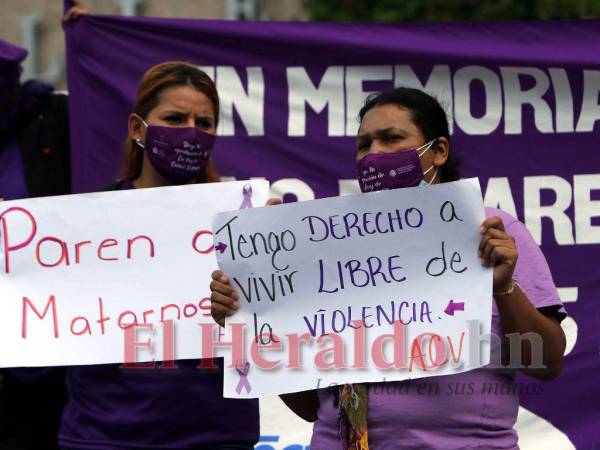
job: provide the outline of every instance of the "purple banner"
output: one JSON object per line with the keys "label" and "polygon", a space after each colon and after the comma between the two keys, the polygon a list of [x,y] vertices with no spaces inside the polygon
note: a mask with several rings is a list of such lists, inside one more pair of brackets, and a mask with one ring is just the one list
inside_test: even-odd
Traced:
{"label": "purple banner", "polygon": [[73,183],[76,192],[92,191],[110,183],[117,175],[137,84],[148,67],[167,60],[187,60],[202,67],[215,79],[222,101],[221,120],[214,152],[216,165],[222,176],[238,178],[265,177],[271,181],[274,194],[284,195],[287,200],[302,200],[357,192],[354,164],[354,137],[358,126],[357,113],[368,93],[403,85],[419,87],[437,96],[446,108],[452,125],[452,150],[462,160],[462,177],[478,176],[483,184],[486,205],[499,207],[523,220],[545,253],[570,316],[563,324],[568,338],[566,365],[559,379],[522,392],[522,405],[563,433],[579,449],[600,443],[600,385],[594,377],[600,366],[600,266],[598,256],[600,249],[600,21],[523,23],[401,24],[396,25],[304,23],[238,22],[90,16],[66,26],[71,124]]}

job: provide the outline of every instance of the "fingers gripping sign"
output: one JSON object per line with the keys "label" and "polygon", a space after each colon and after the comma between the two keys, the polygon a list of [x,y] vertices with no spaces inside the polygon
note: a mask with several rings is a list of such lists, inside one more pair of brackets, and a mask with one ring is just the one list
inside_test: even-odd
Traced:
{"label": "fingers gripping sign", "polygon": [[480,228],[480,232],[482,236],[478,250],[478,254],[484,267],[493,267],[494,271],[493,276],[493,288],[494,292],[503,292],[509,290],[512,284],[512,276],[514,272],[518,256],[518,254],[514,238],[506,232],[501,218],[496,216],[485,219]]}
{"label": "fingers gripping sign", "polygon": [[233,315],[240,308],[239,297],[239,293],[230,286],[229,282],[229,278],[225,273],[220,270],[217,270],[212,273],[212,282],[210,283],[211,295],[211,313],[213,318],[219,325],[224,326],[224,317]]}

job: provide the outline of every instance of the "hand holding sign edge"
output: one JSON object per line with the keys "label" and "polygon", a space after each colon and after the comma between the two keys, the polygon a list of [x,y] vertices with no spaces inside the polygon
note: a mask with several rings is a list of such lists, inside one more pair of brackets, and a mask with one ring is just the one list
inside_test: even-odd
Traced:
{"label": "hand holding sign edge", "polygon": [[505,291],[509,289],[512,283],[512,278],[516,265],[518,254],[514,238],[505,231],[504,225],[500,217],[496,216],[485,219],[480,228],[480,232],[482,236],[478,250],[478,254],[482,261],[483,267],[494,267],[493,280],[493,292]]}

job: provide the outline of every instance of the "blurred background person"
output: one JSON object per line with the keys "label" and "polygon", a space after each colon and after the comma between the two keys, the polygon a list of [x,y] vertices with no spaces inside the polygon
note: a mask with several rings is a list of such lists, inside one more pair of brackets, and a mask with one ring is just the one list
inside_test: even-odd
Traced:
{"label": "blurred background person", "polygon": [[[68,112],[68,99],[65,94],[56,92],[52,85],[33,79],[21,82],[22,64],[28,53],[26,49],[0,39],[0,199],[9,200],[36,197],[69,194],[71,190]],[[5,450],[49,450],[58,449],[57,432],[66,398],[63,369],[43,369],[7,369],[0,372],[0,449]],[[88,12],[82,2],[75,1],[62,20],[73,20]]]}
{"label": "blurred background person", "polygon": [[27,55],[27,50],[0,39],[0,84],[2,94],[0,98],[0,182],[0,198],[7,200],[31,197],[66,194],[70,192],[68,111],[67,96],[55,94],[53,86],[37,80],[29,80],[24,83],[20,83],[21,64]]}
{"label": "blurred background person", "polygon": [[[21,63],[28,53],[25,49],[0,40],[0,154],[0,198],[7,200],[41,196],[66,194],[70,193],[69,142],[67,96],[56,95],[52,86],[36,80],[20,83]],[[9,450],[16,449],[57,449],[56,436],[61,413],[66,397],[64,385],[64,374],[63,370],[23,369],[5,369],[1,373],[3,384],[0,391],[2,410],[2,426],[0,430],[0,448]]]}

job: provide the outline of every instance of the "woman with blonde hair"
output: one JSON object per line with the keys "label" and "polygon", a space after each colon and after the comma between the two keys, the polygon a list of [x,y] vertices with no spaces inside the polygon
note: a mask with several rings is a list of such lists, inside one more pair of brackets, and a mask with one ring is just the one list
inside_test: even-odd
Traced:
{"label": "woman with blonde hair", "polygon": [[[64,412],[59,437],[61,448],[69,450],[87,449],[100,450],[135,449],[207,449],[216,450],[251,449],[259,438],[258,404],[256,400],[238,400],[224,399],[222,393],[222,364],[217,360],[218,369],[200,369],[198,361],[182,360],[176,362],[174,369],[125,369],[113,364],[70,367],[67,373],[69,400]],[[219,99],[214,82],[194,65],[183,62],[165,62],[148,69],[139,86],[133,111],[129,117],[124,169],[121,177],[106,190],[120,190],[219,181],[211,156],[219,115]]]}

